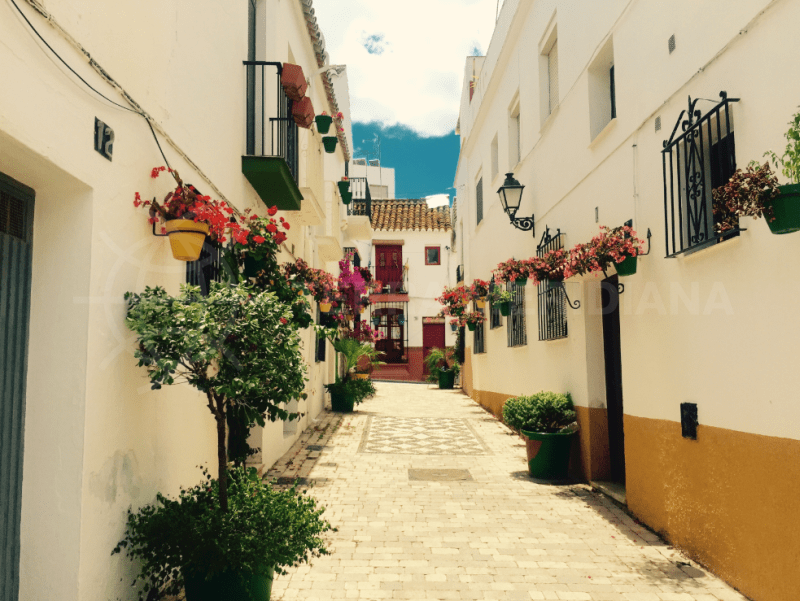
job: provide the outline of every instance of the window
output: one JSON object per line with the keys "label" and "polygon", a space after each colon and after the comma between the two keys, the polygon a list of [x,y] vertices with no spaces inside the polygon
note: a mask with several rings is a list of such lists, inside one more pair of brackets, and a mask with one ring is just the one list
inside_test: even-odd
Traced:
{"label": "window", "polygon": [[425,247],[425,265],[440,265],[440,246],[434,247]]}
{"label": "window", "polygon": [[186,263],[186,283],[192,285],[200,287],[202,295],[206,296],[209,294],[211,282],[222,282],[224,273],[224,264],[221,258],[221,253],[220,248],[207,241],[203,245],[200,256],[197,261],[191,261]]}
{"label": "window", "polygon": [[491,144],[491,180],[489,180],[493,182],[497,176],[499,171],[499,161],[498,142],[498,138],[496,134]]}
{"label": "window", "polygon": [[[537,295],[538,299],[538,328],[540,341],[553,340],[567,337],[566,294],[562,286],[554,286],[548,282],[543,282],[538,285]],[[549,229],[546,229],[537,248],[537,254],[539,258],[549,251],[563,248],[563,237],[559,229],[554,237],[550,235]]]}
{"label": "window", "polygon": [[[485,353],[485,322],[478,323],[473,333],[473,353],[478,354]],[[485,311],[482,309],[476,309],[476,311],[483,315]]]}
{"label": "window", "polygon": [[476,225],[482,221],[483,217],[483,187],[482,176],[478,181],[476,187]]}
{"label": "window", "polygon": [[689,102],[688,111],[682,111],[671,138],[665,142],[662,158],[663,162],[666,241],[667,258],[686,252],[692,252],[738,235],[738,227],[720,234],[717,230],[712,205],[712,190],[728,181],[736,168],[734,126],[734,117],[731,104],[739,99],[730,99],[722,91],[721,102],[703,115],[697,105],[698,99]]}
{"label": "window", "polygon": [[559,103],[558,51],[556,15],[554,14],[539,44],[539,75],[540,97],[539,102],[541,123],[543,124],[547,121],[550,114],[555,110]]}
{"label": "window", "polygon": [[616,103],[615,92],[613,43],[610,39],[598,53],[588,69],[589,97],[590,139],[593,140],[616,116]]}
{"label": "window", "polygon": [[521,161],[521,143],[520,120],[520,111],[518,103],[511,112],[509,119],[509,171],[512,171],[516,165]]}
{"label": "window", "polygon": [[548,114],[552,113],[558,104],[559,100],[558,75],[558,46],[556,40],[547,55],[548,79]]}
{"label": "window", "polygon": [[[495,329],[501,327],[502,324],[501,319],[501,314],[499,304],[495,302],[490,302],[490,315],[489,317],[490,329]],[[497,287],[493,279],[491,283],[491,288],[494,289]]]}
{"label": "window", "polygon": [[[323,336],[317,337],[315,359],[316,362],[326,362],[326,349],[327,339]],[[324,313],[320,311],[319,306],[317,306],[317,318],[316,323],[321,326],[327,326],[332,325],[332,318],[329,313]]]}
{"label": "window", "polygon": [[506,289],[512,293],[511,313],[507,320],[508,346],[512,347],[527,345],[526,327],[524,306],[525,296],[525,288],[524,286],[509,282]]}

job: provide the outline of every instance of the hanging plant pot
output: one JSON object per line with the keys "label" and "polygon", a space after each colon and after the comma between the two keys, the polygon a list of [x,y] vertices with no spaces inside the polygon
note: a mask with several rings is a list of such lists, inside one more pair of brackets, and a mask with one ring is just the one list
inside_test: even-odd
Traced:
{"label": "hanging plant pot", "polygon": [[322,138],[322,139],[325,150],[325,152],[331,154],[335,152],[337,143],[338,143],[338,138],[335,136],[326,136]]}
{"label": "hanging plant pot", "polygon": [[339,189],[341,197],[342,196],[343,196],[350,191],[350,183],[349,179],[344,181],[340,181],[336,183]]}
{"label": "hanging plant pot", "polygon": [[401,325],[405,324],[406,319],[405,316],[406,315],[402,315],[398,316],[398,323]]}
{"label": "hanging plant pot", "polygon": [[454,323],[451,323],[451,330],[454,332],[456,332],[458,328],[458,324]]}
{"label": "hanging plant pot", "polygon": [[365,308],[366,307],[363,306],[359,307],[359,313],[362,314],[364,313],[365,309]]}
{"label": "hanging plant pot", "polygon": [[380,322],[380,317],[373,317],[372,320],[372,322],[375,328],[376,328],[379,326]]}
{"label": "hanging plant pot", "polygon": [[332,305],[331,303],[326,303],[322,302],[318,304],[321,312],[326,313],[330,312]]}
{"label": "hanging plant pot", "polygon": [[549,290],[559,288],[563,286],[563,280],[562,280],[545,279],[546,288]]}
{"label": "hanging plant pot", "polygon": [[341,195],[342,201],[343,204],[348,205],[351,203],[352,199],[352,192],[346,192]]}
{"label": "hanging plant pot", "polygon": [[477,324],[472,322],[467,322],[467,326],[470,332],[471,331],[475,331],[476,329]]}
{"label": "hanging plant pot", "polygon": [[515,280],[514,283],[518,286],[524,286],[528,283],[528,279],[529,278],[526,277]]}
{"label": "hanging plant pot", "polygon": [[327,134],[329,130],[332,123],[332,117],[328,115],[317,115],[315,118],[315,122],[317,127],[317,131],[322,134]]}
{"label": "hanging plant pot", "polygon": [[186,219],[175,219],[166,222],[166,233],[168,234],[173,257],[178,260],[185,261],[195,261],[199,258],[206,236],[209,231],[209,227],[207,223],[201,222],[196,222]]}
{"label": "hanging plant pot", "polygon": [[618,275],[622,277],[633,275],[637,272],[637,257],[630,256],[620,262],[615,264],[616,270]]}
{"label": "hanging plant pot", "polygon": [[772,207],[774,218],[772,221],[765,216],[768,226],[773,234],[783,234],[795,232],[800,230],[800,184],[779,186],[780,194],[776,197],[766,202],[765,205]]}
{"label": "hanging plant pot", "polygon": [[506,316],[510,316],[511,312],[511,303],[509,302],[500,302],[499,305],[501,315]]}
{"label": "hanging plant pot", "polygon": [[480,309],[484,309],[485,307],[485,299],[481,298],[475,300],[475,302],[476,308]]}
{"label": "hanging plant pot", "polygon": [[292,117],[296,124],[300,127],[308,129],[314,121],[314,109],[310,98],[306,96],[300,100],[292,103]]}

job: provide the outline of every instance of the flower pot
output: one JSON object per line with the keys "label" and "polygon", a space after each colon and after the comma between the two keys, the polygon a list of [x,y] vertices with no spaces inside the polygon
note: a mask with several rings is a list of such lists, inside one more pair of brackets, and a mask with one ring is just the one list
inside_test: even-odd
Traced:
{"label": "flower pot", "polygon": [[350,204],[352,200],[352,192],[347,192],[341,194],[342,203],[346,205]]}
{"label": "flower pot", "polygon": [[356,373],[353,375],[355,379],[364,380],[370,379],[369,378],[369,374],[367,373]]}
{"label": "flower pot", "polygon": [[342,196],[350,191],[350,182],[348,181],[340,181],[336,183],[339,189],[340,193],[341,197]]}
{"label": "flower pot", "polygon": [[544,281],[547,289],[550,290],[558,288],[561,288],[563,285],[563,280],[562,280],[545,279]]}
{"label": "flower pot", "polygon": [[331,309],[333,304],[329,303],[322,302],[318,304],[321,312],[326,313],[330,312]]}
{"label": "flower pot", "polygon": [[325,150],[325,152],[331,154],[335,152],[336,146],[338,142],[338,138],[335,136],[326,136],[322,138],[322,139]]}
{"label": "flower pot", "polygon": [[439,389],[454,389],[455,374],[455,369],[445,370],[441,368],[439,370],[438,379]]}
{"label": "flower pot", "polygon": [[451,330],[454,332],[456,332],[458,328],[458,325],[456,324],[450,324],[451,326]]}
{"label": "flower pot", "polygon": [[523,430],[523,434],[526,439],[526,449],[530,474],[535,478],[550,480],[562,480],[568,478],[568,472],[572,441],[575,432],[559,433],[550,433],[532,432]]}
{"label": "flower pot", "polygon": [[361,306],[359,309],[359,313],[362,314],[365,312],[365,308],[367,307]]}
{"label": "flower pot", "polygon": [[772,221],[765,215],[768,226],[773,234],[782,234],[791,233],[800,230],[800,184],[779,186],[780,194],[773,199],[766,201],[765,205],[772,207],[774,218]]}
{"label": "flower pot", "polygon": [[260,271],[264,269],[264,262],[255,259],[248,254],[245,256],[244,263],[244,278],[252,278],[256,277]]}
{"label": "flower pot", "polygon": [[217,574],[208,579],[201,575],[193,575],[185,574],[185,592],[187,601],[269,601],[274,577],[274,569],[270,569],[267,574],[238,573],[228,571]]}
{"label": "flower pot", "polygon": [[479,309],[484,309],[485,307],[485,300],[483,299],[476,299],[475,302],[476,308]]}
{"label": "flower pot", "polygon": [[623,277],[633,275],[636,273],[637,267],[637,257],[630,256],[620,262],[615,264],[616,270],[618,275]]}
{"label": "flower pot", "polygon": [[470,332],[471,331],[475,331],[476,329],[477,323],[469,322],[467,322],[467,326]]}
{"label": "flower pot", "polygon": [[178,260],[185,261],[196,261],[200,256],[205,239],[209,231],[209,227],[207,223],[201,222],[196,222],[186,219],[175,219],[166,222],[166,231],[169,237],[173,257]]}
{"label": "flower pot", "polygon": [[372,322],[375,328],[376,328],[379,326],[380,322],[380,317],[373,317],[372,320]]}
{"label": "flower pot", "polygon": [[331,116],[327,115],[317,115],[315,118],[315,122],[317,127],[317,131],[322,134],[327,134],[331,125],[333,120]]}
{"label": "flower pot", "polygon": [[332,411],[344,413],[349,413],[353,411],[354,405],[354,397],[347,393],[337,393],[331,392],[331,399]]}
{"label": "flower pot", "polygon": [[499,303],[498,304],[500,309],[501,315],[506,316],[510,316],[511,312],[511,303],[509,302],[501,302]]}
{"label": "flower pot", "polygon": [[528,277],[523,277],[525,278],[521,278],[514,280],[514,283],[518,286],[525,286],[528,282]]}

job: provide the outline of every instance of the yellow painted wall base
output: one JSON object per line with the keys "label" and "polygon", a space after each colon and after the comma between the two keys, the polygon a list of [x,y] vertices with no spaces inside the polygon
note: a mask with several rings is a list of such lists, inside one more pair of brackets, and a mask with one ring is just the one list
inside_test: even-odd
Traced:
{"label": "yellow painted wall base", "polygon": [[580,465],[576,465],[575,454],[571,466],[571,472],[575,475],[581,475],[585,480],[590,481],[604,480],[608,479],[610,472],[610,459],[607,410],[603,408],[594,408],[576,406],[577,421],[580,427],[579,436],[579,451]]}
{"label": "yellow painted wall base", "polygon": [[755,601],[787,601],[800,598],[800,441],[752,434],[700,425],[696,441],[682,438],[680,423],[625,415],[624,421],[628,507],[644,522]]}

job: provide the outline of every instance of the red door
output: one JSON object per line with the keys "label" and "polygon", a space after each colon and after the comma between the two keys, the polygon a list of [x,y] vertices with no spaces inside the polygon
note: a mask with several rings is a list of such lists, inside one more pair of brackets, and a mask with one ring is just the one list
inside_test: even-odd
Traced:
{"label": "red door", "polygon": [[373,315],[381,317],[377,329],[384,334],[384,338],[375,343],[375,349],[382,353],[381,360],[387,363],[406,363],[407,359],[405,345],[405,331],[406,319],[402,308],[382,308],[373,311]]}
{"label": "red door", "polygon": [[[423,323],[423,360],[426,358],[432,348],[445,348],[445,324],[433,324]],[[424,374],[428,375],[427,365],[424,368]]]}
{"label": "red door", "polygon": [[396,292],[402,288],[403,278],[403,270],[402,249],[402,245],[378,245],[376,248],[376,259],[377,263],[376,272],[376,279],[381,282],[384,286],[389,285],[392,292]]}

